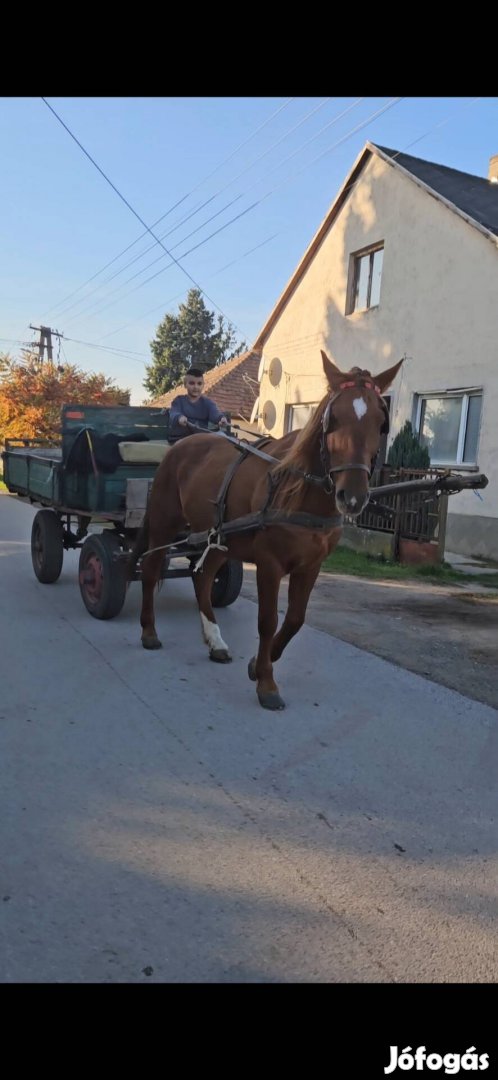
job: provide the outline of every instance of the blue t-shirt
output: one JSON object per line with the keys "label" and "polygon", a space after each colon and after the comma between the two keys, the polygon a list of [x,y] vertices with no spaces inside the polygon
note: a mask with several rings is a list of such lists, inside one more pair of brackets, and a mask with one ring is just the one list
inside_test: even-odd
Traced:
{"label": "blue t-shirt", "polygon": [[183,415],[189,420],[203,427],[207,427],[209,422],[216,424],[224,414],[219,409],[211,399],[203,395],[194,402],[186,394],[179,395],[173,400],[170,410],[170,435],[176,437],[191,434],[189,429],[178,424],[178,418]]}

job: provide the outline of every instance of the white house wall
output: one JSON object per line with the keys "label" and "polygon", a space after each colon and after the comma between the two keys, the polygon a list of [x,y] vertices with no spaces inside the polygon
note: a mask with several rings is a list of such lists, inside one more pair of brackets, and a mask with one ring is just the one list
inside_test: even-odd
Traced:
{"label": "white house wall", "polygon": [[[407,358],[393,386],[391,439],[413,412],[414,394],[448,389],[482,386],[483,396],[478,466],[490,478],[481,503],[471,491],[450,497],[450,515],[498,519],[498,246],[403,174],[373,154],[263,345],[263,373],[260,389],[260,411],[268,399],[274,401],[277,417],[271,435],[280,436],[285,431],[285,406],[319,401],[326,390],[320,355],[321,347],[345,371],[356,365],[376,373],[392,365],[404,354]],[[379,307],[345,316],[350,254],[381,241],[385,245]],[[267,370],[273,357],[281,359],[283,373],[278,387],[272,386]]]}

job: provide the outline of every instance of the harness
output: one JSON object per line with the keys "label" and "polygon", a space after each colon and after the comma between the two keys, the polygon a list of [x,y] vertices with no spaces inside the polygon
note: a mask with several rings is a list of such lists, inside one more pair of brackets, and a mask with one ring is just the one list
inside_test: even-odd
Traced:
{"label": "harness", "polygon": [[[380,388],[370,380],[355,380],[342,383],[339,388],[331,397],[324,411],[322,422],[322,430],[320,448],[320,456],[323,467],[327,471],[327,458],[328,454],[326,442],[326,437],[329,431],[331,407],[344,390],[349,388],[366,389],[372,389],[378,396],[381,407],[384,414],[384,422],[380,431],[381,435],[388,434],[390,421],[388,408],[382,396]],[[344,465],[328,466],[328,474],[356,469],[365,470],[370,478],[375,468],[378,455],[378,450],[369,467],[363,463],[351,463]]]}
{"label": "harness", "polygon": [[[389,414],[379,388],[371,381],[359,378],[341,383],[338,390],[331,396],[323,413],[320,443],[320,459],[324,472],[319,476],[289,465],[276,479],[272,471],[268,471],[268,491],[266,500],[262,509],[227,522],[224,520],[228,493],[233,477],[244,460],[253,455],[275,466],[280,464],[279,460],[260,448],[273,440],[265,436],[252,443],[224,434],[225,438],[239,451],[240,457],[234,459],[226,471],[214,503],[216,510],[216,524],[209,529],[198,533],[192,533],[182,542],[194,547],[205,547],[194,567],[194,572],[201,570],[205,559],[212,549],[227,550],[224,540],[231,535],[260,530],[273,525],[289,525],[298,526],[324,533],[342,525],[342,514],[320,516],[301,511],[288,511],[272,508],[271,504],[277,489],[285,474],[297,475],[307,483],[320,487],[327,494],[332,496],[336,490],[332,474],[353,469],[365,470],[370,477],[375,467],[377,454],[369,467],[363,463],[349,463],[344,465],[330,466],[326,438],[329,431],[332,405],[346,388],[373,389],[379,397],[385,418],[380,434],[389,433]],[[178,542],[147,550],[141,559],[152,552],[178,546]],[[194,424],[188,421],[188,425],[194,432],[203,431]]]}

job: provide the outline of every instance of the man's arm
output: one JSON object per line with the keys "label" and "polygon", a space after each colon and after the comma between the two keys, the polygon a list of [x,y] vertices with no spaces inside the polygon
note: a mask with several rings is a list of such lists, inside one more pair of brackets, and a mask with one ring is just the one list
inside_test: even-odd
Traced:
{"label": "man's arm", "polygon": [[223,423],[227,424],[227,420],[224,414],[220,411],[218,407],[212,399],[205,397],[204,399],[208,407],[208,420],[214,424]]}
{"label": "man's arm", "polygon": [[170,420],[171,435],[179,434],[184,424],[180,424],[180,419],[184,418],[183,403],[182,395],[178,395],[173,401],[171,405],[169,418]]}

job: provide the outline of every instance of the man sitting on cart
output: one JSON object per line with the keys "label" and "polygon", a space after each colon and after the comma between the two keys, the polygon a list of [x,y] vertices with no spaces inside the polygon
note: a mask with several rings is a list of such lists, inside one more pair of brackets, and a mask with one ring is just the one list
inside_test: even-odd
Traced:
{"label": "man sitting on cart", "polygon": [[175,439],[192,434],[192,430],[188,426],[189,422],[207,430],[209,423],[218,425],[222,428],[228,426],[228,420],[215,403],[203,393],[204,387],[204,377],[203,372],[200,368],[192,367],[187,372],[184,378],[184,383],[187,393],[179,395],[173,400],[170,410],[170,438]]}

